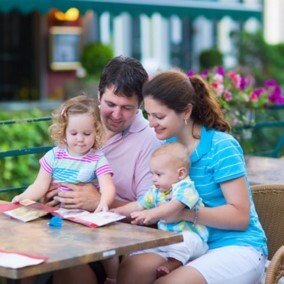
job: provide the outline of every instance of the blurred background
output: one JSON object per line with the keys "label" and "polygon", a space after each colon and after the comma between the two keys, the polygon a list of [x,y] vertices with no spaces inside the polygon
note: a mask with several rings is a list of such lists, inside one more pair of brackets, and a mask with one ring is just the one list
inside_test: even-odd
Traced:
{"label": "blurred background", "polygon": [[[66,99],[85,91],[90,95],[96,96],[98,79],[105,64],[114,56],[121,55],[134,57],[140,60],[151,76],[160,71],[173,67],[178,67],[190,74],[211,71],[211,84],[216,66],[221,67],[224,72],[233,71],[225,74],[222,88],[226,88],[226,81],[231,87],[233,78],[242,78],[248,85],[243,89],[230,87],[231,94],[220,101],[226,114],[238,118],[238,123],[232,121],[233,129],[232,133],[240,142],[246,155],[263,155],[271,157],[284,157],[284,99],[282,93],[284,82],[284,23],[282,19],[284,12],[284,0],[107,0],[0,0],[0,167],[1,174],[0,188],[28,184],[34,179],[38,168],[38,159],[42,154],[35,156],[12,151],[18,149],[48,146],[52,144],[47,131],[50,124],[50,118],[33,123],[14,123],[14,120],[23,120],[27,118],[49,117],[53,109]],[[259,96],[262,91],[262,99],[254,100],[251,94]]]}
{"label": "blurred background", "polygon": [[[280,18],[284,11],[284,3],[280,0],[214,0],[210,1],[200,0],[108,0],[102,1],[84,0],[0,0],[0,102],[39,101],[59,100],[69,96],[76,87],[84,77],[98,77],[106,60],[115,55],[131,56],[140,60],[150,74],[174,66],[187,70],[191,69],[198,70],[212,66],[216,63],[216,52],[221,53],[223,67],[232,68],[245,63],[240,61],[240,42],[237,38],[241,32],[258,33],[247,48],[253,56],[264,57],[263,51],[259,45],[260,37],[264,38],[266,42],[273,45],[283,42],[284,38],[283,22]],[[200,58],[205,51],[207,66],[201,66]],[[87,46],[96,43],[97,47]],[[87,68],[92,64],[94,68]]]}

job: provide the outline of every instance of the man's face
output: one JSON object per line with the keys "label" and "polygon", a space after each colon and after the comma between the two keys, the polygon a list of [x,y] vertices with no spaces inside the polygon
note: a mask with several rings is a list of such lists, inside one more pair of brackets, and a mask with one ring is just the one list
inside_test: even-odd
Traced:
{"label": "man's face", "polygon": [[106,88],[106,89],[100,100],[101,105],[100,108],[101,118],[104,125],[108,130],[113,132],[118,133],[122,132],[130,126],[134,120],[136,114],[139,107],[138,101],[136,96],[134,95],[131,97],[127,97],[122,94],[117,95],[113,93],[114,87]]}

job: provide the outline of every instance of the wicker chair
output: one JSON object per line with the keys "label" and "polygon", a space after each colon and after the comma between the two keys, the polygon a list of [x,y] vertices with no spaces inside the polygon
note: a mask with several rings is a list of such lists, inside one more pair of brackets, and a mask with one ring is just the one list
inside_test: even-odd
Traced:
{"label": "wicker chair", "polygon": [[271,260],[266,271],[265,284],[273,284],[277,282],[284,274],[284,184],[282,185],[254,185],[251,187],[256,210],[259,216],[260,221],[263,227],[266,234],[268,240],[268,244],[269,254],[268,259]]}

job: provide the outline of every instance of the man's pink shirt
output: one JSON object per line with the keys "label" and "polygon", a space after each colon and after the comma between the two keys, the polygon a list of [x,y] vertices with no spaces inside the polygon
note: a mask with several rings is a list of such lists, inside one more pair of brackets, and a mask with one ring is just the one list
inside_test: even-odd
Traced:
{"label": "man's pink shirt", "polygon": [[113,171],[113,178],[116,189],[116,198],[120,200],[129,201],[135,201],[147,191],[152,185],[150,169],[149,168],[149,158],[154,150],[161,146],[161,141],[157,139],[153,129],[151,129],[147,120],[143,117],[141,109],[139,110],[134,121],[129,128],[124,131],[123,132],[112,137],[101,149],[107,158]]}

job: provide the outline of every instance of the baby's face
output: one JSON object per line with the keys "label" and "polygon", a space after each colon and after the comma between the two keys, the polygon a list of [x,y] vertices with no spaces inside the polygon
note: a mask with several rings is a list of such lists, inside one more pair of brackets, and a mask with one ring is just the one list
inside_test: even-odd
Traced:
{"label": "baby's face", "polygon": [[172,163],[170,159],[165,155],[161,155],[150,159],[150,167],[152,174],[152,181],[155,186],[161,191],[166,191],[170,189],[174,183],[176,183],[180,180],[179,175],[179,170],[175,163]]}

